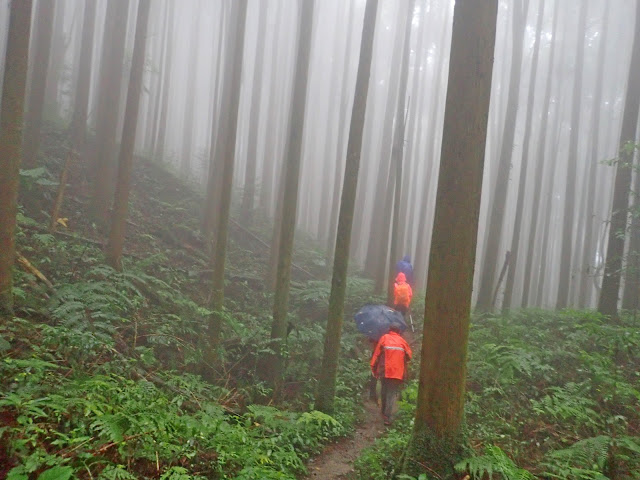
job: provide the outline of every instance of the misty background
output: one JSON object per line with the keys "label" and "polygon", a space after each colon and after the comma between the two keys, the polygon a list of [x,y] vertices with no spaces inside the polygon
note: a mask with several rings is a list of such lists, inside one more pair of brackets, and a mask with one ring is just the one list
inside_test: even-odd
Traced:
{"label": "misty background", "polygon": [[[617,157],[635,22],[634,0],[500,0],[473,295],[482,295],[482,283],[500,306],[505,286],[511,283],[510,306],[555,307],[563,284],[568,289],[566,306],[595,307],[602,277],[615,168],[605,162]],[[409,0],[381,0],[376,29],[351,247],[351,267],[385,280],[389,261],[411,254],[416,273],[417,291],[424,293],[437,181],[454,1],[416,0],[410,27],[410,55],[404,118],[396,118],[403,43]],[[228,2],[213,0],[155,0],[151,7],[139,117],[135,147],[137,154],[163,163],[189,181],[206,187],[216,138],[211,134],[220,118],[224,47],[229,13]],[[315,238],[330,264],[353,97],[365,0],[324,0],[315,3],[296,228]],[[289,117],[298,22],[297,2],[290,0],[249,0],[245,35],[233,188],[235,215],[247,190],[259,216],[275,217]],[[44,118],[68,124],[71,120],[78,78],[85,0],[55,0],[44,104]],[[105,26],[107,1],[97,0],[90,70],[88,127],[95,132],[99,96],[102,43],[114,41],[114,33]],[[393,197],[393,170],[389,164],[395,123],[406,122],[397,252],[389,252],[391,228],[388,205]],[[119,98],[108,99],[118,103],[121,133],[134,38],[136,0],[108,0],[121,6],[119,14],[128,21]],[[0,58],[4,59],[9,1],[0,0]],[[510,275],[496,288],[506,252],[515,250],[510,261]],[[34,2],[32,44],[39,31],[36,19],[46,0]],[[563,238],[569,225],[569,255],[561,256]],[[30,55],[30,82],[35,67]]]}

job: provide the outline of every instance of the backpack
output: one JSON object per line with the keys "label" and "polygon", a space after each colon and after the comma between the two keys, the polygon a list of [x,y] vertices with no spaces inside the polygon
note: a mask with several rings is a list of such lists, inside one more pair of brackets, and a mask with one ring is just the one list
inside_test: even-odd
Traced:
{"label": "backpack", "polygon": [[404,282],[402,283],[397,283],[395,286],[395,290],[396,304],[408,307],[410,302],[410,287],[408,283]]}

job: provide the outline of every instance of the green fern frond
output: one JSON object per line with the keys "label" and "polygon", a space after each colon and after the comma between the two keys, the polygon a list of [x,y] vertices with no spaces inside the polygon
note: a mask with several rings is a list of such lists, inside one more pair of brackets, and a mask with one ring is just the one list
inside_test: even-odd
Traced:
{"label": "green fern frond", "polygon": [[535,480],[534,475],[524,469],[519,468],[498,446],[491,445],[485,448],[485,455],[468,458],[455,465],[456,470],[460,472],[468,472],[474,480],[481,480],[486,474],[492,480],[494,473],[499,474],[501,479],[508,480]]}

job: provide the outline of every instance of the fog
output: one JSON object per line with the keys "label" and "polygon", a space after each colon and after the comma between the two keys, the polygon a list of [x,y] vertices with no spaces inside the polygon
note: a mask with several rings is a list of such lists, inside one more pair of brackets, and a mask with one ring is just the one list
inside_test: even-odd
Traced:
{"label": "fog", "polygon": [[[494,66],[474,283],[474,302],[482,292],[482,282],[499,307],[507,284],[511,281],[510,306],[557,307],[559,290],[568,289],[566,306],[595,307],[602,279],[616,168],[606,162],[617,157],[631,58],[637,1],[630,0],[502,0],[499,4]],[[351,246],[351,269],[364,271],[373,278],[386,278],[385,265],[407,253],[413,258],[418,292],[424,292],[437,182],[453,10],[453,0],[381,0],[378,12]],[[135,149],[137,154],[163,164],[203,190],[218,167],[213,156],[219,124],[224,121],[222,86],[231,24],[229,0],[153,0],[151,7]],[[315,2],[302,150],[296,241],[312,239],[330,264],[347,143],[365,5],[365,0],[323,0]],[[286,147],[298,25],[298,2],[293,0],[248,0],[233,179],[235,216],[246,190],[259,217],[276,216],[282,165]],[[78,78],[85,0],[55,0],[43,116],[66,125],[72,120]],[[114,32],[107,23],[107,0],[96,0],[87,124],[93,134],[99,127],[100,100],[106,94],[101,85],[103,42],[114,42]],[[406,121],[397,252],[390,252],[389,189],[394,189],[390,163],[394,124]],[[118,96],[107,101],[118,105],[118,133],[122,128],[135,29],[137,0],[109,0],[118,4],[119,22],[127,21],[123,67],[114,81],[122,83]],[[410,52],[403,119],[397,116],[404,31],[410,27]],[[0,58],[4,59],[9,0],[0,1]],[[43,3],[51,0],[34,1],[32,40],[34,44]],[[510,279],[498,280],[507,251],[512,251]],[[520,203],[518,197],[524,157],[527,161]],[[411,5],[415,5],[410,26],[405,19]],[[29,86],[33,84],[34,65],[30,64]],[[562,244],[567,230],[571,241]]]}

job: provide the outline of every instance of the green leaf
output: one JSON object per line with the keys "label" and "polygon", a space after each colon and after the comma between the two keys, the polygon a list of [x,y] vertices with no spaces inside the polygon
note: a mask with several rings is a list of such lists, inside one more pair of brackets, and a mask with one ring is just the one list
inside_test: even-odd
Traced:
{"label": "green leaf", "polygon": [[8,474],[6,478],[6,480],[28,480],[28,476],[24,471],[24,467],[20,466],[13,468]]}
{"label": "green leaf", "polygon": [[0,336],[0,353],[4,352],[10,349],[11,347],[10,343],[6,340]]}
{"label": "green leaf", "polygon": [[72,467],[68,466],[57,466],[47,470],[43,472],[39,475],[37,480],[68,480],[72,476],[73,472]]}

